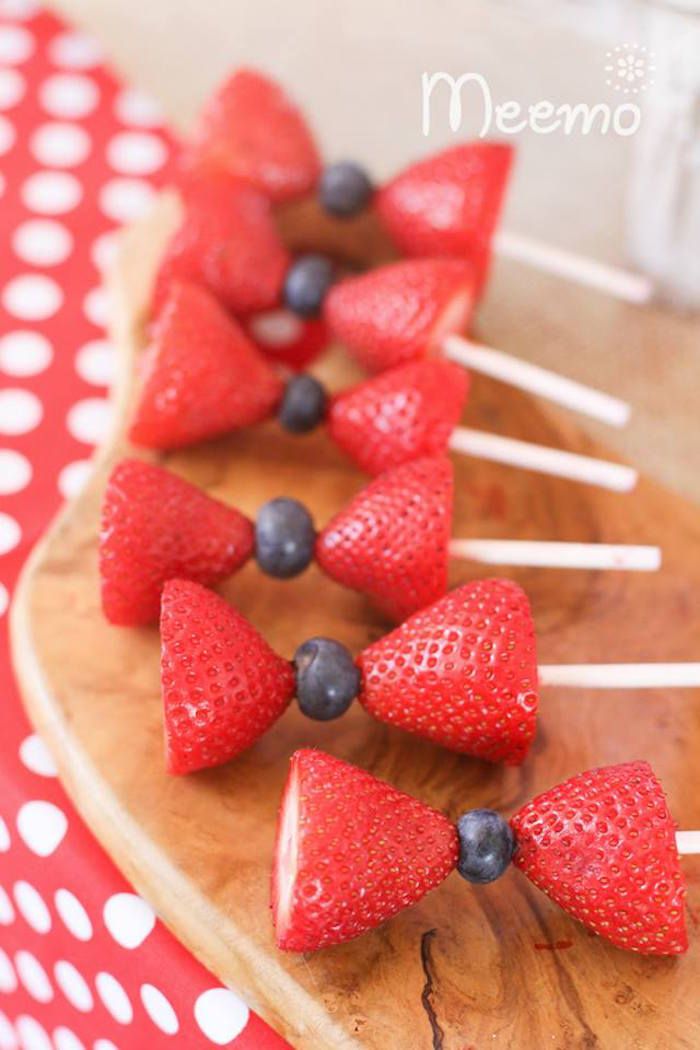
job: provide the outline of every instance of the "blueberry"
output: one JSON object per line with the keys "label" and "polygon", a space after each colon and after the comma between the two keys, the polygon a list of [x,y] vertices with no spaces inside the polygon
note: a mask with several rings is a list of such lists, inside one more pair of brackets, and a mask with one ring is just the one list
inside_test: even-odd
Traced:
{"label": "blueberry", "polygon": [[259,566],[265,573],[278,578],[288,578],[298,575],[310,564],[314,554],[316,534],[312,518],[304,505],[292,498],[277,498],[266,503],[258,513],[256,524],[256,559]]}
{"label": "blueberry", "polygon": [[365,208],[368,203],[373,191],[372,183],[364,169],[353,162],[344,161],[327,166],[322,173],[319,185],[319,199],[324,210],[337,217],[352,217]]}
{"label": "blueberry", "polygon": [[496,812],[486,809],[477,809],[466,812],[458,819],[457,825],[460,847],[457,869],[462,876],[470,882],[482,884],[492,882],[503,874],[511,861],[515,846],[514,835],[508,823]]}
{"label": "blueberry", "polygon": [[283,293],[285,305],[292,311],[302,317],[313,317],[320,313],[324,298],[333,281],[335,268],[329,259],[321,255],[309,254],[298,257],[290,266],[285,277]]}
{"label": "blueberry", "polygon": [[361,676],[349,650],[337,641],[322,637],[315,637],[306,641],[296,650],[294,661],[298,704],[303,713],[316,720],[325,721],[337,718],[345,712],[360,690]]}
{"label": "blueberry", "polygon": [[322,384],[311,375],[303,374],[294,377],[287,383],[278,414],[280,424],[290,432],[300,434],[313,430],[324,419],[327,402],[327,394]]}

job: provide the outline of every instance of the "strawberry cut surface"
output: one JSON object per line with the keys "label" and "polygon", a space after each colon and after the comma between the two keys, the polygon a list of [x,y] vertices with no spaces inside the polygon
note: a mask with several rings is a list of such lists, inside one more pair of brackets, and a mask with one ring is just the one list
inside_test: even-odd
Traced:
{"label": "strawberry cut surface", "polygon": [[457,829],[442,813],[354,766],[317,750],[300,750],[293,755],[279,815],[272,883],[272,909],[278,948],[299,952],[311,951],[354,938],[379,925],[403,909],[416,903],[429,891],[439,885],[455,867],[458,854]]}
{"label": "strawberry cut surface", "polygon": [[184,577],[209,585],[216,584],[238,570],[252,554],[254,543],[254,526],[243,514],[210,497],[186,481],[158,466],[128,458],[116,465],[108,480],[103,500],[99,544],[99,565],[103,611],[108,620],[115,625],[134,626],[158,621],[161,591],[166,581],[175,577]]}
{"label": "strawberry cut surface", "polygon": [[447,453],[450,437],[462,414],[469,387],[469,374],[465,369],[449,361],[436,359],[414,362],[388,370],[336,396],[331,403],[327,422],[330,436],[365,472],[375,475],[414,459]]}
{"label": "strawberry cut surface", "polygon": [[403,465],[381,475],[355,496],[320,533],[316,545],[316,558],[322,570],[337,582],[371,597],[382,611],[392,619],[400,620],[444,594],[447,587],[448,549],[452,526],[453,486],[453,468],[447,457],[426,457]]}
{"label": "strawberry cut surface", "polygon": [[684,952],[688,948],[684,914],[685,886],[675,841],[675,827],[662,788],[647,761],[637,761],[596,769],[578,775],[536,797],[516,813],[510,822],[518,842],[513,861],[533,882],[569,914],[620,948],[649,954],[672,955]]}
{"label": "strawberry cut surface", "polygon": [[234,319],[228,316],[208,292],[192,284],[179,283],[174,285],[153,329],[142,363],[140,396],[129,435],[135,444],[158,449],[177,448],[222,435],[235,429],[252,425],[269,417],[282,395],[283,384]]}
{"label": "strawberry cut surface", "polygon": [[362,366],[372,373],[439,352],[442,339],[449,334],[466,330],[470,322],[473,305],[473,271],[468,263],[454,259],[417,259],[388,264],[339,282],[332,287],[325,300],[324,315],[333,336],[350,350]]}
{"label": "strawberry cut surface", "polygon": [[167,770],[173,774],[182,774],[226,763],[256,742],[284,712],[294,693],[294,676],[291,664],[276,654],[252,625],[218,595],[191,581],[171,580],[164,587],[161,614],[161,678],[166,740]]}
{"label": "strawberry cut surface", "polygon": [[315,361],[327,348],[330,342],[327,326],[322,318],[301,318],[285,308],[265,313],[261,313],[249,318],[245,326],[246,331],[261,353],[271,362],[294,372],[302,371]]}
{"label": "strawberry cut surface", "polygon": [[519,586],[510,580],[489,579],[463,585],[406,620],[402,625],[361,652],[357,660],[363,683],[359,699],[367,711],[376,718],[455,751],[496,762],[519,764],[526,756],[535,734],[538,699],[536,641],[528,598]]}

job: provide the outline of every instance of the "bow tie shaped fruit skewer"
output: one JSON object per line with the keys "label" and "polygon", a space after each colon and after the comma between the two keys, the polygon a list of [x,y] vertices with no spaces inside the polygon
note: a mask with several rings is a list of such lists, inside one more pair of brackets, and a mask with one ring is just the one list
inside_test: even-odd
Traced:
{"label": "bow tie shaped fruit skewer", "polygon": [[309,512],[298,500],[274,499],[260,509],[255,526],[248,518],[162,468],[136,460],[121,460],[109,477],[103,502],[99,549],[103,609],[110,622],[128,627],[157,620],[162,587],[170,578],[187,578],[210,587],[232,575],[255,553],[259,567],[269,575],[287,579],[301,573],[315,557],[322,569],[337,582],[367,594],[396,621],[446,593],[449,555],[489,563],[568,567],[654,570],[660,566],[660,549],[646,546],[459,539],[451,541],[453,470],[446,457],[428,457],[405,464],[375,479],[317,535]]}
{"label": "bow tie shaped fruit skewer", "polygon": [[455,869],[470,883],[490,883],[505,873],[511,862],[571,916],[618,947],[649,955],[679,955],[688,949],[685,915],[685,885],[679,855],[700,852],[697,832],[677,832],[661,785],[647,761],[635,761],[591,770],[571,778],[541,794],[517,811],[509,822],[492,810],[468,810],[453,824],[442,813],[352,765],[318,750],[299,750],[292,756],[279,814],[272,882],[272,909],[277,945],[283,950],[305,952],[344,942],[375,928],[434,889]]}
{"label": "bow tie shaped fruit skewer", "polygon": [[372,717],[453,751],[489,761],[517,765],[525,759],[535,737],[539,686],[562,684],[598,687],[700,685],[700,664],[537,666],[535,628],[526,594],[510,580],[492,579],[465,584],[406,620],[401,626],[363,650],[355,660],[343,644],[328,638],[311,638],[299,646],[291,663],[276,654],[254,627],[219,595],[189,580],[171,580],[164,586],[161,609],[161,676],[168,772],[182,774],[225,763],[250,746],[284,713],[294,694],[304,715],[323,722],[342,716],[356,697]]}

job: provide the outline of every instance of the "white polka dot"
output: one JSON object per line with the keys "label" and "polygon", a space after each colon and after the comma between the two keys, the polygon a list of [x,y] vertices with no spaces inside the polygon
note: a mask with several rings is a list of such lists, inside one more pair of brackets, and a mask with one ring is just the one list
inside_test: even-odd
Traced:
{"label": "white polka dot", "polygon": [[94,81],[85,75],[62,73],[52,75],[42,83],[39,89],[39,100],[44,109],[52,116],[68,119],[78,119],[86,116],[94,110],[99,100],[99,91]]}
{"label": "white polka dot", "polygon": [[0,495],[4,495],[19,492],[27,486],[32,476],[32,467],[26,456],[14,450],[8,449],[0,449]]}
{"label": "white polka dot", "polygon": [[53,279],[41,274],[22,274],[10,280],[3,290],[2,301],[6,311],[18,319],[35,321],[45,319],[55,314],[62,304],[63,294],[60,287]]}
{"label": "white polka dot", "polygon": [[68,172],[54,171],[40,171],[29,177],[22,186],[22,199],[27,208],[40,214],[61,214],[71,211],[80,202],[82,195],[82,186],[76,177]]}
{"label": "white polka dot", "polygon": [[103,909],[103,917],[109,933],[118,944],[127,949],[134,949],[140,946],[153,930],[155,923],[155,915],[152,908],[140,897],[132,893],[119,893],[110,897],[106,902]]}
{"label": "white polka dot", "polygon": [[248,1022],[249,1010],[246,1004],[233,992],[224,988],[215,988],[202,993],[196,1001],[194,1009],[195,1018],[200,1029],[209,1040],[218,1045],[225,1045],[242,1032]]}
{"label": "white polka dot", "polygon": [[15,21],[26,20],[32,18],[38,13],[39,7],[35,0],[0,0],[0,15]]}
{"label": "white polka dot", "polygon": [[12,517],[4,512],[0,512],[0,555],[5,554],[12,550],[20,543],[22,535],[21,529],[17,521]]}
{"label": "white polka dot", "polygon": [[71,1030],[63,1026],[55,1029],[53,1033],[53,1038],[55,1050],[85,1050],[84,1044],[78,1038]]}
{"label": "white polka dot", "polygon": [[75,461],[65,466],[61,471],[58,478],[58,487],[61,494],[65,499],[72,499],[80,493],[85,485],[92,471],[93,464],[88,460]]}
{"label": "white polka dot", "polygon": [[293,342],[302,335],[302,321],[289,310],[275,310],[256,315],[251,321],[250,328],[253,337],[262,344],[273,348],[285,346]]}
{"label": "white polka dot", "polygon": [[15,912],[10,898],[4,888],[0,886],[0,925],[9,925],[15,920]]}
{"label": "white polka dot", "polygon": [[133,1018],[133,1010],[129,999],[123,987],[114,976],[106,972],[99,972],[94,980],[98,994],[104,1006],[116,1021],[121,1024],[129,1024]]}
{"label": "white polka dot", "polygon": [[54,220],[44,219],[25,220],[15,231],[12,242],[13,248],[18,257],[27,263],[39,266],[48,266],[60,264],[70,255],[73,245],[72,235],[66,228]]}
{"label": "white polka dot", "polygon": [[115,259],[118,247],[118,236],[113,232],[109,232],[97,237],[92,246],[91,253],[92,260],[97,269],[102,272],[111,266]]}
{"label": "white polka dot", "polygon": [[50,1039],[45,1030],[34,1018],[26,1015],[22,1015],[17,1018],[15,1025],[17,1034],[19,1037],[22,1050],[53,1050]]}
{"label": "white polka dot", "polygon": [[67,426],[70,433],[77,440],[92,445],[98,444],[104,439],[108,432],[111,418],[111,405],[106,399],[96,398],[90,398],[78,402],[70,409],[67,418]]}
{"label": "white polka dot", "polygon": [[125,88],[118,95],[115,101],[115,113],[119,120],[128,125],[139,127],[150,127],[162,123],[163,117],[162,111],[154,99],[137,88]]}
{"label": "white polka dot", "polygon": [[[9,831],[7,825],[4,820],[0,816],[0,852],[6,852],[10,849],[11,841]],[[4,587],[5,593],[7,596],[7,591]]]}
{"label": "white polka dot", "polygon": [[35,854],[42,857],[48,857],[59,847],[67,831],[68,823],[65,813],[54,804],[43,800],[33,800],[22,805],[17,817],[17,829],[26,846]]}
{"label": "white polka dot", "polygon": [[7,153],[11,149],[14,144],[16,136],[14,127],[10,121],[5,117],[0,114],[0,155]]}
{"label": "white polka dot", "polygon": [[88,292],[83,301],[83,309],[88,320],[97,327],[105,327],[109,321],[109,316],[107,296],[105,290],[101,287],[97,287]]}
{"label": "white polka dot", "polygon": [[2,948],[0,948],[0,991],[9,994],[15,991],[18,986],[17,978],[11,962],[8,956]]}
{"label": "white polka dot", "polygon": [[81,1012],[86,1013],[93,1009],[94,1003],[93,995],[87,983],[82,975],[73,964],[65,960],[59,960],[54,967],[54,978],[66,998],[73,1007]]}
{"label": "white polka dot", "polygon": [[43,899],[34,886],[24,880],[20,880],[13,886],[13,894],[17,908],[25,920],[37,933],[46,934],[51,930],[52,923],[49,911]]}
{"label": "white polka dot", "polygon": [[11,64],[24,62],[34,52],[34,41],[32,35],[25,29],[19,26],[3,25],[0,29],[0,65]]}
{"label": "white polka dot", "polygon": [[100,207],[106,216],[116,222],[121,223],[131,222],[143,216],[147,211],[152,202],[155,190],[148,183],[134,179],[122,178],[116,178],[107,182],[100,191],[99,199]]}
{"label": "white polka dot", "polygon": [[53,757],[42,739],[36,734],[32,734],[23,740],[19,750],[20,759],[27,769],[38,775],[46,777],[56,777],[57,769]]}
{"label": "white polka dot", "polygon": [[0,69],[0,109],[3,110],[9,109],[16,105],[23,97],[26,89],[25,81],[21,74],[16,70],[11,68]]}
{"label": "white polka dot", "polygon": [[95,39],[79,32],[69,31],[59,35],[52,40],[49,49],[49,55],[52,62],[62,68],[79,69],[85,69],[93,67],[101,61],[103,56],[101,48]]}
{"label": "white polka dot", "polygon": [[18,1044],[14,1030],[7,1017],[1,1010],[0,1013],[0,1050],[17,1050]]}
{"label": "white polka dot", "polygon": [[28,330],[19,330],[8,333],[0,339],[0,369],[10,375],[18,377],[26,377],[35,375],[45,370],[51,362],[53,355],[53,349],[48,339],[40,333]]}
{"label": "white polka dot", "polygon": [[21,950],[15,954],[14,959],[15,968],[20,981],[27,992],[38,1002],[47,1003],[53,1000],[53,990],[47,974],[40,962],[33,954],[25,950]]}
{"label": "white polka dot", "polygon": [[78,898],[71,891],[61,888],[54,894],[54,902],[59,915],[67,929],[78,941],[88,942],[93,936],[93,929],[91,921],[84,907]]}
{"label": "white polka dot", "polygon": [[[4,615],[9,605],[9,595],[7,589],[4,584],[0,583],[0,616]],[[0,832],[4,823],[0,818]],[[0,843],[0,851],[4,848]],[[3,837],[0,833],[0,840]]]}
{"label": "white polka dot", "polygon": [[38,162],[49,167],[70,167],[82,163],[90,153],[91,139],[84,129],[78,125],[66,123],[47,123],[37,129],[32,136],[30,143],[31,152]]}
{"label": "white polka dot", "polygon": [[100,386],[108,386],[112,383],[114,376],[116,355],[112,346],[106,340],[94,340],[84,345],[78,352],[76,359],[76,369],[81,378],[86,382]]}
{"label": "white polka dot", "polygon": [[9,388],[0,391],[0,434],[11,435],[15,436],[29,432],[39,424],[43,415],[43,409],[41,403],[34,393],[18,388]]}
{"label": "white polka dot", "polygon": [[154,135],[145,132],[131,131],[125,131],[117,134],[109,141],[107,148],[107,161],[114,170],[124,175],[144,175],[153,173],[161,167],[166,160],[167,152],[163,141]]}
{"label": "white polka dot", "polygon": [[119,1050],[110,1040],[104,1039],[99,1039],[94,1043],[93,1050]]}
{"label": "white polka dot", "polygon": [[163,1032],[168,1035],[176,1034],[180,1028],[177,1016],[170,1002],[161,991],[151,984],[144,984],[139,991],[144,1008],[155,1025]]}

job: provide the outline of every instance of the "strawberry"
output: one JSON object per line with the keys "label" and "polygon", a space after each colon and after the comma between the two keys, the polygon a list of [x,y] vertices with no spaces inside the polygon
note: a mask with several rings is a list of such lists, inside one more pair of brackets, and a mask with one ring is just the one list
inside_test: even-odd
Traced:
{"label": "strawberry", "polygon": [[210,586],[226,578],[242,566],[252,554],[254,543],[254,526],[244,515],[210,497],[191,484],[157,465],[127,458],[118,463],[109,477],[103,499],[99,545],[99,564],[103,611],[112,624],[133,626],[149,623],[158,619],[162,586],[172,577],[185,577]]}
{"label": "strawberry", "polygon": [[363,684],[359,699],[371,716],[426,738],[446,748],[496,762],[519,764],[526,756],[535,733],[538,698],[538,680],[534,626],[527,596],[517,584],[508,580],[478,580],[455,589],[364,650],[358,658]]}
{"label": "strawberry", "polygon": [[684,952],[688,948],[684,917],[685,886],[675,842],[675,827],[661,785],[647,762],[637,761],[596,769],[576,776],[543,793],[519,810],[510,822],[518,843],[513,862],[542,890],[571,915],[619,947],[648,954],[670,955]]}
{"label": "strawberry", "polygon": [[294,372],[302,371],[317,359],[329,345],[330,339],[325,322],[320,318],[301,318],[288,310],[280,309],[265,313],[261,313],[249,318],[245,326],[247,333],[267,359]]}
{"label": "strawberry", "polygon": [[246,336],[236,321],[227,315],[208,291],[191,284],[177,283],[173,287],[153,329],[151,341],[145,353],[142,368],[142,388],[129,435],[136,444],[161,449],[181,447],[259,422],[269,416],[282,396],[283,383]]}
{"label": "strawberry", "polygon": [[397,467],[376,478],[333,518],[317,538],[316,557],[320,568],[338,583],[371,596],[387,616],[399,621],[444,594],[447,586],[448,552],[452,521],[453,473],[451,462],[445,457],[426,457]]}
{"label": "strawberry", "polygon": [[509,145],[492,142],[470,142],[451,148],[411,165],[382,188],[377,195],[375,204],[380,220],[400,251],[409,256],[451,256],[470,261],[474,267],[478,288],[482,287],[487,274],[491,241],[500,213],[514,153]]}
{"label": "strawberry", "polygon": [[336,396],[330,404],[327,421],[330,436],[363,470],[374,475],[413,459],[447,453],[450,437],[461,416],[469,388],[469,374],[464,368],[445,360],[425,360],[410,363],[388,370]]}
{"label": "strawberry", "polygon": [[277,944],[280,949],[299,952],[314,950],[354,938],[386,921],[401,910],[418,902],[426,893],[440,884],[454,868],[459,854],[456,828],[437,810],[375,778],[372,774],[317,750],[299,750],[292,757],[279,815],[272,882],[272,905]]}
{"label": "strawberry", "polygon": [[160,625],[161,633],[161,680],[164,711],[168,773],[182,774],[223,764],[253,745],[284,712],[294,694],[294,677],[292,665],[276,654],[252,625],[218,595],[194,582],[178,579],[168,581],[163,591]]}
{"label": "strawberry", "polygon": [[312,135],[300,111],[276,82],[257,71],[243,68],[237,71],[224,82],[203,108],[190,145],[183,158],[183,169],[187,172],[223,173],[247,182],[274,202],[282,202],[304,195],[313,189],[320,173],[321,161]]}
{"label": "strawberry", "polygon": [[376,268],[362,275],[345,279],[332,287],[325,300],[324,315],[334,338],[346,345],[364,368],[374,372],[440,352],[442,340],[446,335],[466,329],[471,317],[473,301],[473,276],[470,264],[453,259],[423,259],[403,261]]}
{"label": "strawberry", "polygon": [[187,189],[182,223],[167,245],[156,279],[153,297],[153,315],[157,316],[175,280],[184,280],[205,286],[234,314],[244,314],[270,308],[279,302],[285,275],[289,265],[289,256],[278,234],[267,199],[253,189],[225,178],[208,178],[191,183]]}

